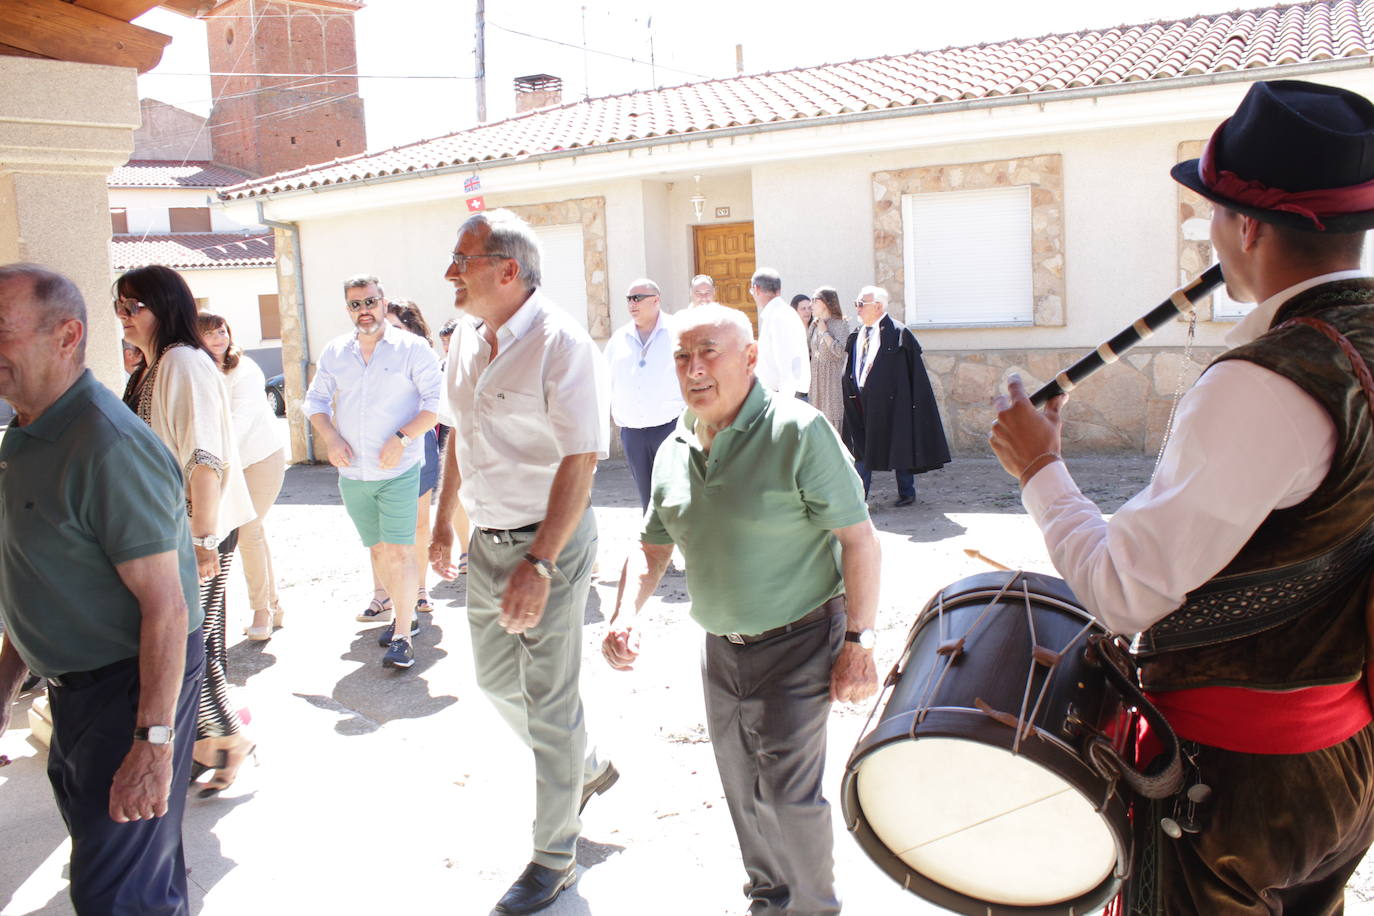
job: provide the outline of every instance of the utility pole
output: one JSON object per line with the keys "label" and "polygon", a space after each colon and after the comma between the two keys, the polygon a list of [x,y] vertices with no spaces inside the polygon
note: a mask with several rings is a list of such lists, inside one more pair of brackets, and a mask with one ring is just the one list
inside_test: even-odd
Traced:
{"label": "utility pole", "polygon": [[477,123],[482,124],[487,122],[486,92],[485,53],[484,39],[485,31],[485,0],[476,0],[476,38],[475,42],[476,72],[475,80]]}
{"label": "utility pole", "polygon": [[652,16],[650,16],[647,22],[650,56],[651,78],[651,83],[656,90],[658,86],[656,76],[656,72],[654,48],[654,36],[652,22]]}
{"label": "utility pole", "polygon": [[582,42],[584,65],[584,99],[590,99],[589,75],[589,69],[587,45],[586,18],[586,7],[584,4],[581,8]]}

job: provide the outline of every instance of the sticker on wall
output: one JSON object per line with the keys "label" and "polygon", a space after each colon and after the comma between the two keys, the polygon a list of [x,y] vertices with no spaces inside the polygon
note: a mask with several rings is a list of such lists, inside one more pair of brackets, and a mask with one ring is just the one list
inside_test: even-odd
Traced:
{"label": "sticker on wall", "polygon": [[465,193],[472,193],[480,190],[481,186],[480,177],[475,174],[465,179],[464,184],[464,189]]}
{"label": "sticker on wall", "polygon": [[485,209],[484,201],[482,196],[476,196],[466,199],[467,208],[470,213],[476,213]]}

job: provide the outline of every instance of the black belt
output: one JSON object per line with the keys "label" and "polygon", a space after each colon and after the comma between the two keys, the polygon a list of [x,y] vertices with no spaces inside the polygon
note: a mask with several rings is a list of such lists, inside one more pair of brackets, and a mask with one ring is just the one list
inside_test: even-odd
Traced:
{"label": "black belt", "polygon": [[781,636],[844,611],[844,596],[840,595],[829,600],[812,611],[789,623],[757,634],[744,634],[736,633],[720,634],[720,638],[724,639],[733,644],[743,646],[757,643],[774,637]]}
{"label": "black belt", "polygon": [[498,542],[504,539],[508,539],[513,535],[535,533],[542,522],[537,522],[518,528],[506,529],[484,528],[478,528],[479,533],[489,536]]}
{"label": "black belt", "polygon": [[138,665],[139,657],[133,656],[93,670],[81,672],[73,672],[47,678],[48,684],[54,687],[72,689],[79,689],[91,686],[108,677]]}

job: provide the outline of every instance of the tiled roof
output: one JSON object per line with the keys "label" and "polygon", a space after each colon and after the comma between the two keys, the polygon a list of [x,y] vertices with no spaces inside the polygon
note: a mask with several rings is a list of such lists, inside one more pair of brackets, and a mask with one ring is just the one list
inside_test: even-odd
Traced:
{"label": "tiled roof", "polygon": [[588,100],[538,111],[442,137],[290,171],[221,190],[221,197],[233,199],[523,157],[561,150],[613,147],[615,143],[775,122],[796,122],[866,111],[1117,85],[1370,55],[1374,43],[1374,0],[1322,0],[1314,2],[987,44],[729,78]]}
{"label": "tiled roof", "polygon": [[113,188],[216,188],[239,184],[252,177],[249,173],[207,161],[186,162],[153,160],[131,160],[126,164],[115,169],[107,180],[107,186]]}
{"label": "tiled roof", "polygon": [[270,267],[275,264],[274,236],[270,233],[256,236],[246,236],[224,233],[185,233],[152,236],[124,235],[114,236],[110,242],[112,269],[119,271],[150,264],[160,264],[174,268],[223,268]]}

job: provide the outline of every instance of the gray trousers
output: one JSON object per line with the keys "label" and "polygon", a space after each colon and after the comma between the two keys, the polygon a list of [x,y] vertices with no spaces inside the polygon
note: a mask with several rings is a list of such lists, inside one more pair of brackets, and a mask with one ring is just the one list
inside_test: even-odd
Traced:
{"label": "gray trousers", "polygon": [[751,902],[750,913],[819,916],[841,912],[833,884],[832,828],[829,804],[822,795],[831,666],[843,643],[845,616],[841,613],[789,633],[746,646],[734,645],[721,636],[706,635],[702,662],[708,729],[748,879],[744,889]]}
{"label": "gray trousers", "polygon": [[586,766],[597,768],[595,759],[584,762],[588,750],[579,685],[583,618],[597,546],[597,528],[590,507],[557,560],[548,603],[539,625],[520,635],[507,634],[499,625],[501,599],[512,572],[523,560],[534,534],[512,534],[498,539],[474,529],[468,550],[468,612],[477,682],[502,716],[534,754],[536,783],[533,862],[559,870],[573,864],[581,825],[578,811]]}

